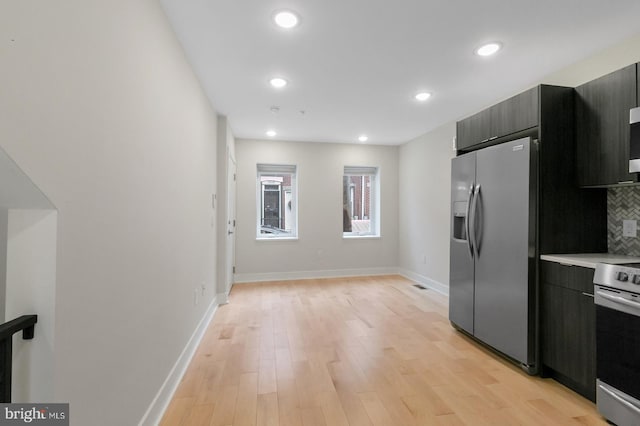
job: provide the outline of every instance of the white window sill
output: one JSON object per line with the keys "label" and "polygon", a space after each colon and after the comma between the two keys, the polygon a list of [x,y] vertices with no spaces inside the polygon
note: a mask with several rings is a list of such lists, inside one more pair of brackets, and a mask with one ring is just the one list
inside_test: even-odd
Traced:
{"label": "white window sill", "polygon": [[266,241],[297,241],[298,237],[296,236],[294,237],[257,237],[256,240],[257,241],[261,242]]}
{"label": "white window sill", "polygon": [[379,235],[343,235],[343,239],[379,239],[382,237]]}

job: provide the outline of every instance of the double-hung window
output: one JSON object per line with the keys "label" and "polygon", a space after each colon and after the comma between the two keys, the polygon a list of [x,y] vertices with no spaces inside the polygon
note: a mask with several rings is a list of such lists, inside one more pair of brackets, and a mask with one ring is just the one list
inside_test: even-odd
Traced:
{"label": "double-hung window", "polygon": [[257,239],[297,238],[297,206],[296,165],[288,165],[257,164]]}
{"label": "double-hung window", "polygon": [[379,176],[377,167],[367,167],[345,166],[343,177],[343,237],[372,236],[380,236],[379,191]]}

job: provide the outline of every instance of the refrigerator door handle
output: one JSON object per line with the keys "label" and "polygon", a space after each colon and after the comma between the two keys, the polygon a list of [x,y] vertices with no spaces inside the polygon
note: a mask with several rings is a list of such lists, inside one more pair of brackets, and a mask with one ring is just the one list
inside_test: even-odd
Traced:
{"label": "refrigerator door handle", "polygon": [[475,257],[479,256],[480,247],[479,246],[476,225],[476,220],[478,216],[478,199],[480,198],[481,190],[481,186],[479,183],[475,188],[475,195],[473,199],[473,204],[472,208],[473,212],[473,227],[472,231],[473,239],[473,247],[475,250]]}
{"label": "refrigerator door handle", "polygon": [[474,257],[473,246],[471,236],[471,224],[470,226],[471,219],[470,217],[472,200],[474,195],[475,187],[475,183],[472,183],[470,188],[469,193],[467,204],[466,216],[465,221],[465,227],[467,239],[468,247],[472,259]]}

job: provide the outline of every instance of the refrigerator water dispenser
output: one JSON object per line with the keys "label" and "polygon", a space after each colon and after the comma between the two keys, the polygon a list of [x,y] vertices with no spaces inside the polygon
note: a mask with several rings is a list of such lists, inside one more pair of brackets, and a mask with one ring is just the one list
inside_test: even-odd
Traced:
{"label": "refrigerator water dispenser", "polygon": [[461,240],[466,241],[467,239],[466,225],[467,213],[467,202],[453,202],[453,238],[457,240]]}

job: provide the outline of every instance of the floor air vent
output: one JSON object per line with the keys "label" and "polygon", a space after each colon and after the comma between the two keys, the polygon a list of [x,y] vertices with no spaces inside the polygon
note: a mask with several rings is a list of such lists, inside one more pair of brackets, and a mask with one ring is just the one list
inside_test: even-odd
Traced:
{"label": "floor air vent", "polygon": [[423,286],[419,284],[414,284],[413,286],[419,289],[423,290],[427,290],[427,287]]}

